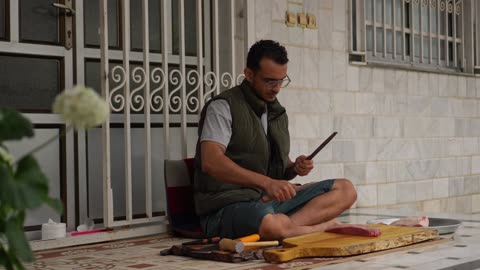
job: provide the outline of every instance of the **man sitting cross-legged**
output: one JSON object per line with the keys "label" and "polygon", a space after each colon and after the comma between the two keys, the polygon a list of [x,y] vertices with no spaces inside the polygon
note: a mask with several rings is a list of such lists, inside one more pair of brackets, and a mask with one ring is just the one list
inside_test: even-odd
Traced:
{"label": "man sitting cross-legged", "polygon": [[233,238],[259,233],[263,239],[281,239],[316,232],[324,231],[338,224],[335,218],[354,203],[356,199],[356,192],[351,182],[346,179],[330,179],[298,187],[288,181],[295,177],[308,175],[313,168],[313,161],[303,156],[297,157],[294,162],[289,159],[290,143],[287,114],[276,97],[282,87],[287,86],[290,80],[287,74],[287,53],[285,48],[275,41],[263,40],[256,43],[250,48],[247,58],[247,66],[244,71],[245,79],[241,84],[223,92],[209,101],[202,110],[199,126],[199,137],[196,150],[194,186],[196,211],[200,218],[202,227],[208,237],[217,236]]}

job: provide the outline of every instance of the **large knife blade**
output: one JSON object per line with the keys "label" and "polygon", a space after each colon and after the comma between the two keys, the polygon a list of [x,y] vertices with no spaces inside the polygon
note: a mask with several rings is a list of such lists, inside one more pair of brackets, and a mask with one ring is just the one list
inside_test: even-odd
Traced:
{"label": "large knife blade", "polygon": [[332,139],[337,135],[337,132],[333,132],[330,136],[317,147],[306,159],[309,160],[313,159]]}

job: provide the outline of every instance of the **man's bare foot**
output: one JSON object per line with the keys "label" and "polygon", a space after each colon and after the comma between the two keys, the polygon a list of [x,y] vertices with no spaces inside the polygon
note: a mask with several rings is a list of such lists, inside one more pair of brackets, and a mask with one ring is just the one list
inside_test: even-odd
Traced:
{"label": "man's bare foot", "polygon": [[327,225],[328,227],[324,230],[327,230],[341,225],[344,224],[340,222],[335,219],[333,219],[329,221],[328,220]]}
{"label": "man's bare foot", "polygon": [[311,228],[313,231],[314,232],[323,232],[330,229],[341,225],[342,223],[334,219],[322,223],[311,226]]}

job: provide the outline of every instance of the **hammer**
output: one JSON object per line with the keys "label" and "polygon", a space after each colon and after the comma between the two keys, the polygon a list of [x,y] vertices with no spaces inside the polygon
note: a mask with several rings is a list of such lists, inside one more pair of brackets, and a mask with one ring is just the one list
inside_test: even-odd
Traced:
{"label": "hammer", "polygon": [[244,251],[245,247],[263,247],[278,246],[280,242],[276,241],[268,241],[248,242],[244,242],[230,239],[226,238],[223,238],[219,243],[220,250],[221,250],[240,253]]}

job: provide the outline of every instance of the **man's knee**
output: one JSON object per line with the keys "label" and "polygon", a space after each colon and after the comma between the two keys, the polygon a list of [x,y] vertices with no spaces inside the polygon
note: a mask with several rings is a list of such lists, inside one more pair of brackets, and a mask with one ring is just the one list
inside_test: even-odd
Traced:
{"label": "man's knee", "polygon": [[334,184],[333,189],[336,189],[343,193],[344,196],[341,197],[345,198],[345,202],[349,204],[348,207],[350,207],[355,202],[357,198],[357,194],[354,186],[350,180],[346,179],[336,179]]}
{"label": "man's knee", "polygon": [[286,237],[289,229],[293,224],[289,217],[283,214],[268,214],[263,217],[259,230],[259,233],[262,239],[271,240],[277,240],[282,239]]}

